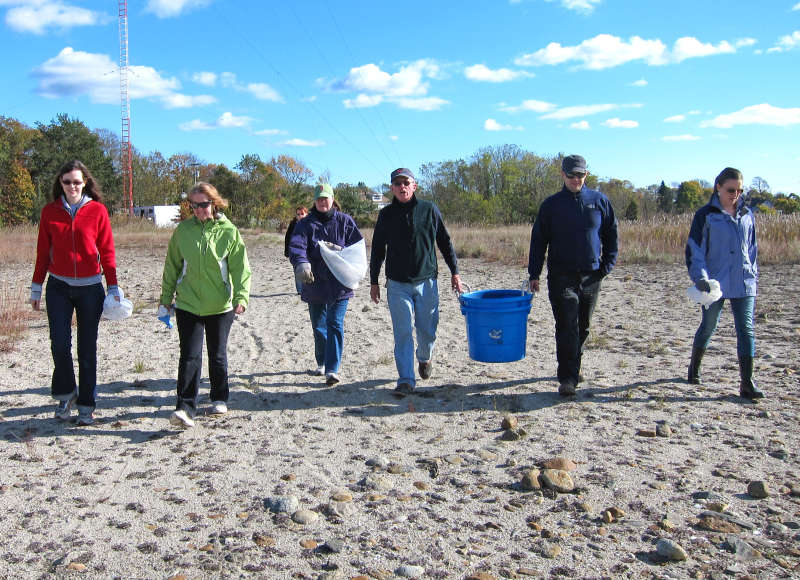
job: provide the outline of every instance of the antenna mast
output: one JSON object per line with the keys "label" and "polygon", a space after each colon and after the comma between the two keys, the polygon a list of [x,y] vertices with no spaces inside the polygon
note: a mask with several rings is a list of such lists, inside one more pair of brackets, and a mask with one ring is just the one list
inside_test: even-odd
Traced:
{"label": "antenna mast", "polygon": [[120,162],[123,181],[123,202],[127,207],[129,214],[133,215],[132,159],[132,147],[130,137],[131,124],[130,115],[130,103],[128,89],[128,33],[127,10],[127,0],[119,0],[119,36],[120,56],[119,61],[120,83],[121,113],[121,122],[122,126],[120,150],[121,156]]}

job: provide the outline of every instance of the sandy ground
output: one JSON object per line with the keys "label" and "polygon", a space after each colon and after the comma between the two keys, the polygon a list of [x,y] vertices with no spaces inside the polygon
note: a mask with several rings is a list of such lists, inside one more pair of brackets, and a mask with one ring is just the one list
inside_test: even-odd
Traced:
{"label": "sandy ground", "polygon": [[[765,578],[800,577],[800,486],[798,448],[800,301],[796,298],[800,266],[764,267],[757,310],[757,379],[768,397],[756,405],[739,399],[733,320],[727,308],[703,365],[704,386],[690,387],[683,378],[699,313],[685,298],[687,279],[682,266],[619,266],[604,283],[584,361],[585,379],[575,399],[561,399],[556,392],[552,314],[545,295],[534,297],[525,359],[505,364],[477,363],[468,357],[465,322],[443,271],[440,327],[432,379],[420,382],[418,394],[396,399],[390,318],[386,305],[369,303],[367,285],[358,289],[347,314],[342,384],[330,389],[308,372],[314,365],[307,309],[294,294],[290,268],[277,244],[249,248],[254,274],[250,309],[234,323],[229,348],[232,393],[227,416],[209,416],[206,380],[196,428],[183,431],[169,426],[177,367],[178,337],[155,319],[164,252],[119,250],[119,282],[136,306],[135,315],[123,322],[103,321],[100,327],[97,424],[88,428],[55,420],[49,390],[51,367],[46,317],[38,314],[17,350],[0,358],[0,576],[6,578],[90,577],[95,578],[503,578],[544,577]],[[520,288],[523,270],[462,259],[462,275],[473,289]],[[32,267],[14,266],[0,270],[0,281],[8,287],[28,287]],[[561,471],[548,473],[561,491],[539,488],[545,474],[529,473],[559,456]],[[506,413],[519,425],[509,433],[500,427]]]}

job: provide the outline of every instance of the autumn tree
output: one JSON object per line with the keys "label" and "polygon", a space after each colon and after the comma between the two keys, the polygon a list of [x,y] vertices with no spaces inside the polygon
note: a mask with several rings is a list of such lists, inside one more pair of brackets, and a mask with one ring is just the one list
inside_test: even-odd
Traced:
{"label": "autumn tree", "polygon": [[701,184],[696,180],[687,181],[681,182],[678,188],[675,200],[675,209],[680,213],[692,211],[703,205],[704,201],[704,190]]}
{"label": "autumn tree", "polygon": [[30,152],[30,146],[36,135],[36,131],[14,119],[0,116],[0,225],[17,225],[28,221],[33,218],[34,196],[35,191],[29,173],[24,164]]}

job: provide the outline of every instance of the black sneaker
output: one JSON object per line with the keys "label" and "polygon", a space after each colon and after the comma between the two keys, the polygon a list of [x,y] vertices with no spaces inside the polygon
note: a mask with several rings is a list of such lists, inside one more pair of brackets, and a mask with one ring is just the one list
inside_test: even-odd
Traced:
{"label": "black sneaker", "polygon": [[564,381],[560,383],[558,391],[559,395],[566,397],[569,396],[575,396],[576,392],[576,388],[575,384],[570,381]]}
{"label": "black sneaker", "polygon": [[394,393],[398,395],[403,396],[411,394],[414,392],[414,387],[407,383],[399,383],[394,390]]}
{"label": "black sneaker", "polygon": [[418,371],[420,378],[425,379],[430,379],[432,372],[432,364],[431,360],[426,362],[419,362]]}

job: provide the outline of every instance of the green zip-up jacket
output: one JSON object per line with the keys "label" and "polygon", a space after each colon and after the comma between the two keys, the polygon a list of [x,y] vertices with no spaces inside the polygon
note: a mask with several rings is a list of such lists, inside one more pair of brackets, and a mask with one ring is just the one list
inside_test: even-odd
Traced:
{"label": "green zip-up jacket", "polygon": [[190,312],[198,316],[206,316],[226,313],[239,304],[247,307],[249,300],[251,273],[244,242],[236,226],[220,213],[217,218],[201,222],[195,216],[180,223],[173,234],[168,247],[162,279],[161,304],[170,305],[174,296],[176,308]]}

